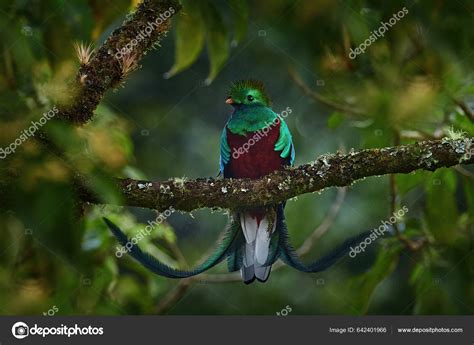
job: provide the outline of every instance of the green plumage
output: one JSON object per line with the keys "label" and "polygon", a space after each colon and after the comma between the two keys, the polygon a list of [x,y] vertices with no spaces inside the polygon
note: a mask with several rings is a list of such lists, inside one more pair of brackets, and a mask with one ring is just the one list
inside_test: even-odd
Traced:
{"label": "green plumage", "polygon": [[276,120],[278,115],[270,108],[262,106],[254,105],[256,106],[247,106],[241,109],[237,109],[227,124],[227,128],[234,134],[245,135],[251,132],[255,132],[271,125],[272,122]]}
{"label": "green plumage", "polygon": [[[234,99],[235,102],[243,104],[255,104],[259,103],[267,107],[271,107],[271,100],[266,90],[264,85],[261,81],[255,80],[249,79],[251,80],[241,80],[236,82],[232,84],[228,92],[228,97]],[[253,96],[255,100],[251,103],[246,101],[249,94]]]}
{"label": "green plumage", "polygon": [[[287,125],[283,118],[279,117],[270,107],[271,101],[262,82],[254,80],[241,80],[232,84],[227,97],[233,101],[236,107],[224,129],[221,135],[221,163],[220,161],[221,173],[223,170],[223,166],[229,162],[231,154],[231,150],[227,141],[227,129],[234,134],[245,136],[251,133],[260,131],[265,128],[269,128],[274,124],[280,122],[280,132],[279,137],[274,147],[275,151],[281,151],[280,157],[286,158],[290,155],[291,165],[294,160],[294,154],[291,134]],[[251,100],[248,99],[251,95]]]}
{"label": "green plumage", "polygon": [[[129,254],[138,261],[145,267],[156,274],[171,278],[185,278],[199,274],[211,268],[219,263],[229,255],[230,249],[233,249],[233,242],[241,235],[240,228],[240,224],[232,219],[225,230],[223,238],[213,253],[202,263],[194,269],[190,271],[181,270],[173,268],[161,262],[154,257],[140,249],[138,245],[134,245],[132,246]],[[128,238],[116,225],[106,218],[103,218],[105,222],[114,235],[123,246],[125,246],[129,240]]]}
{"label": "green plumage", "polygon": [[[232,272],[241,270],[244,281],[249,284],[256,278],[263,282],[267,280],[270,266],[279,258],[289,265],[303,272],[318,272],[325,269],[347,254],[351,247],[368,235],[364,234],[353,237],[331,252],[316,262],[308,264],[301,262],[296,252],[289,242],[289,238],[284,216],[284,203],[280,203],[274,211],[274,217],[270,217],[271,213],[266,213],[264,219],[276,221],[274,233],[266,244],[268,248],[264,263],[260,262],[259,271],[253,268],[256,263],[256,252],[260,248],[258,240],[254,238],[253,242],[247,240],[248,233],[244,233],[241,227],[243,218],[252,228],[253,224],[243,217],[244,213],[236,213],[232,216],[222,239],[213,253],[202,263],[192,270],[186,271],[173,268],[161,262],[156,258],[142,251],[138,245],[131,246],[129,254],[149,270],[159,275],[171,278],[185,278],[202,273],[226,259],[228,268]],[[295,154],[291,134],[283,118],[274,112],[270,107],[270,100],[261,82],[253,80],[235,82],[230,88],[227,103],[233,106],[234,110],[221,135],[221,150],[220,169],[224,176],[224,168],[231,158],[231,149],[228,138],[235,151],[235,144],[254,137],[255,133],[274,126],[279,126],[279,132],[268,130],[264,136],[273,135],[269,144],[261,151],[270,158],[279,160],[272,150],[272,144],[275,152],[282,158],[289,158],[288,163],[293,164]],[[114,224],[104,217],[106,223],[119,242],[125,247],[129,241],[128,237]],[[254,162],[262,158],[256,155],[250,156],[248,166],[254,167]],[[249,243],[254,243],[254,252],[246,250]],[[250,265],[248,260],[253,260]],[[292,110],[287,108],[288,113]],[[262,267],[267,271],[262,271]]]}

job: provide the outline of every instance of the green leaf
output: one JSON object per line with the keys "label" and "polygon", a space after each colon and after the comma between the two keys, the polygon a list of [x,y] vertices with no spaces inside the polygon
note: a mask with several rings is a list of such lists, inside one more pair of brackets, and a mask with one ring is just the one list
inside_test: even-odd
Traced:
{"label": "green leaf", "polygon": [[446,271],[443,270],[439,263],[441,259],[436,251],[432,250],[423,253],[422,260],[415,265],[410,277],[410,283],[414,288],[415,297],[412,314],[432,314],[436,313],[447,314],[455,314],[459,312],[451,301],[447,292],[448,282],[442,277],[446,276]]}
{"label": "green leaf", "polygon": [[473,183],[471,179],[465,176],[464,175],[463,180],[465,196],[467,204],[467,212],[474,220],[474,200]]}
{"label": "green leaf", "polygon": [[249,17],[248,4],[246,0],[229,0],[229,6],[231,9],[233,14],[234,28],[234,36],[233,43],[235,42],[236,45],[241,43],[246,35],[248,27],[248,19]]}
{"label": "green leaf", "polygon": [[408,174],[401,174],[395,175],[396,179],[396,183],[399,196],[404,196],[413,189],[422,186],[424,181],[430,173],[423,171],[418,171]]}
{"label": "green leaf", "polygon": [[327,124],[328,128],[333,129],[335,129],[341,125],[344,120],[345,117],[343,113],[339,112],[333,112],[328,119]]}
{"label": "green leaf", "polygon": [[466,95],[473,94],[474,92],[474,84],[472,84],[467,86],[462,90]]}
{"label": "green leaf", "polygon": [[400,252],[403,247],[398,243],[393,243],[390,247],[379,250],[376,261],[370,269],[369,271],[354,279],[350,284],[351,290],[356,291],[357,297],[352,305],[358,312],[362,314],[367,312],[373,293],[379,284],[395,270],[398,262]]}
{"label": "green leaf", "polygon": [[146,174],[142,172],[139,168],[129,165],[123,169],[123,174],[128,178],[139,180],[146,180],[147,178]]}
{"label": "green leaf", "polygon": [[472,124],[471,120],[466,116],[462,110],[458,109],[458,110],[454,112],[451,116],[451,120],[454,125],[454,129],[458,131],[462,131],[466,132],[466,136],[474,136],[474,127]]}
{"label": "green leaf", "polygon": [[174,64],[169,71],[165,73],[164,77],[169,78],[186,69],[195,62],[203,48],[204,44],[205,31],[203,21],[197,6],[190,5],[186,7],[187,11],[179,15],[176,21],[175,54],[175,60]]}
{"label": "green leaf", "polygon": [[426,209],[426,218],[429,229],[437,241],[449,244],[456,240],[457,221],[459,216],[456,204],[455,194],[456,190],[456,176],[453,171],[446,169],[441,169],[428,176],[425,186],[427,192]]}
{"label": "green leaf", "polygon": [[95,192],[98,197],[98,199],[104,203],[115,204],[120,204],[122,201],[122,196],[117,190],[116,184],[109,178],[111,177],[106,176],[101,172],[94,172],[89,174],[89,179],[87,183],[88,187]]}
{"label": "green leaf", "polygon": [[222,18],[214,4],[207,1],[201,3],[201,7],[204,19],[207,35],[207,46],[210,63],[210,71],[205,83],[209,85],[215,78],[223,67],[229,56],[229,47],[227,29],[225,26]]}
{"label": "green leaf", "polygon": [[[119,16],[121,14],[127,11],[130,7],[130,0],[116,0],[112,1],[108,0],[105,1],[101,0],[90,0],[89,4],[91,8],[94,20],[95,26],[92,32],[92,39],[97,40],[106,28],[116,20]],[[67,9],[70,6],[66,6]]]}
{"label": "green leaf", "polygon": [[[364,148],[378,148],[386,146],[390,146],[393,144],[392,139],[391,131],[385,126],[378,121],[374,123],[369,122],[374,120],[370,119],[364,121],[352,121],[351,125],[355,127],[362,128],[363,135],[362,146]],[[369,125],[365,127],[364,125]]]}

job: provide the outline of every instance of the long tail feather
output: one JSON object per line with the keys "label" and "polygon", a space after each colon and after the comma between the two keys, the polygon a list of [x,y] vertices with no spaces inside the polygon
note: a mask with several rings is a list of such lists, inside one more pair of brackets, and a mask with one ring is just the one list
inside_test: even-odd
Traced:
{"label": "long tail feather", "polygon": [[227,258],[227,264],[229,272],[233,272],[237,271],[241,269],[243,264],[243,247],[245,244],[245,239],[242,231],[239,231],[229,250],[229,254]]}
{"label": "long tail feather", "polygon": [[268,258],[264,265],[265,266],[270,266],[275,263],[278,259],[280,255],[280,250],[279,246],[280,238],[280,233],[278,230],[278,225],[277,223],[277,228],[273,235],[272,236],[270,243],[269,252]]}
{"label": "long tail feather", "polygon": [[313,263],[306,264],[302,262],[294,248],[289,241],[289,237],[285,219],[284,217],[283,208],[278,208],[277,221],[277,229],[280,233],[280,238],[279,247],[281,259],[288,265],[302,272],[314,273],[326,270],[328,268],[334,264],[340,259],[349,253],[351,247],[359,243],[363,239],[367,237],[370,233],[370,231],[359,234],[345,241],[329,253]]}
{"label": "long tail feather", "polygon": [[[151,255],[141,250],[138,245],[132,246],[129,254],[145,267],[156,274],[171,278],[185,278],[199,274],[211,268],[221,262],[229,253],[229,247],[230,249],[240,229],[239,225],[236,221],[231,221],[226,230],[220,244],[209,258],[199,265],[194,269],[190,271],[181,270],[173,268],[161,262]],[[127,237],[116,225],[106,218],[103,218],[105,222],[114,235],[123,246],[125,246],[129,240]]]}

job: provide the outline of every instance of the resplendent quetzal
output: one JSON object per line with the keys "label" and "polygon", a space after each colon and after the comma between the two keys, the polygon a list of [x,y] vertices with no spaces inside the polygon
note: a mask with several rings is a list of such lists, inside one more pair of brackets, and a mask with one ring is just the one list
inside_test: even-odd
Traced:
{"label": "resplendent quetzal", "polygon": [[[234,110],[222,133],[221,140],[221,148],[220,171],[225,178],[245,178],[256,179],[294,163],[295,153],[292,137],[283,117],[275,113],[271,108],[270,100],[262,83],[254,80],[243,80],[232,84],[226,103],[231,105]],[[273,206],[257,208],[241,211],[236,216],[246,240],[234,255],[242,255],[241,274],[245,283],[251,283],[255,278],[263,282],[268,279],[272,263],[276,260],[277,249],[270,250],[270,241],[275,232],[277,224],[277,205]],[[291,109],[287,108],[286,114],[291,113]]]}
{"label": "resplendent quetzal", "polygon": [[[355,245],[368,235],[368,231],[349,239],[334,250],[315,262],[308,264],[303,263],[290,243],[284,213],[285,202],[281,204],[243,210],[234,210],[219,246],[210,257],[191,271],[180,270],[168,266],[149,254],[142,251],[137,244],[130,246],[129,238],[114,224],[104,217],[106,223],[122,245],[130,248],[129,254],[154,273],[171,278],[184,278],[199,274],[211,268],[226,259],[229,271],[240,271],[243,281],[247,284],[256,280],[264,282],[268,279],[272,264],[279,258],[292,267],[303,272],[320,272],[329,267],[349,252],[351,246]],[[226,102],[234,108],[221,136],[220,174],[225,178],[245,178],[256,179],[292,164],[295,158],[295,152],[291,134],[282,116],[275,113],[270,106],[270,100],[262,83],[254,80],[243,80],[235,83],[231,86]],[[292,111],[288,107],[287,114]]]}

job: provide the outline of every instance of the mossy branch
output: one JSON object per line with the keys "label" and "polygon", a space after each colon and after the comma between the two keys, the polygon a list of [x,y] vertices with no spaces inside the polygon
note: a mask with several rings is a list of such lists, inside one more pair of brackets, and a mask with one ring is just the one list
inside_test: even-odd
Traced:
{"label": "mossy branch", "polygon": [[[474,163],[474,155],[472,155],[473,140],[465,138],[425,141],[409,145],[359,151],[346,154],[327,154],[320,157],[314,162],[276,172],[257,180],[239,179],[198,179],[194,180],[172,179],[160,182],[143,181],[128,179],[117,179],[117,184],[123,197],[121,205],[163,210],[172,206],[176,209],[186,211],[207,207],[216,208],[238,209],[279,203],[299,195],[318,191],[334,186],[348,186],[357,180],[372,176],[397,173],[407,173],[422,169],[430,170],[457,165],[461,163],[468,164]],[[158,43],[170,26],[170,18],[182,8],[176,0],[143,0],[131,18],[125,21],[122,26],[115,30],[99,49],[89,58],[84,59],[71,92],[71,104],[61,107],[57,118],[76,124],[84,124],[93,117],[93,113],[107,90],[122,82],[129,72],[135,69],[140,59],[153,44]],[[153,22],[172,7],[172,13],[149,33],[136,41],[131,52],[119,59],[114,55],[143,32],[149,23]],[[76,187],[83,201],[94,203],[105,203],[84,186],[87,184],[76,181]]]}
{"label": "mossy branch", "polygon": [[[135,13],[113,32],[99,49],[88,59],[87,63],[83,63],[70,90],[71,101],[68,105],[60,107],[60,113],[55,117],[77,124],[84,124],[92,118],[94,111],[108,89],[115,87],[132,71],[137,67],[141,58],[154,44],[158,43],[169,29],[171,17],[181,9],[181,5],[176,0],[143,0],[136,9]],[[134,46],[124,57],[116,53],[134,40]],[[155,23],[151,32],[146,27],[151,23]],[[157,22],[158,17],[165,19]],[[166,12],[167,16],[163,17]]]}
{"label": "mossy branch", "polygon": [[[320,191],[331,186],[347,186],[356,181],[367,177],[398,173],[409,173],[418,170],[434,171],[439,168],[474,163],[474,142],[473,138],[425,141],[407,145],[374,149],[368,149],[346,154],[339,153],[322,155],[314,162],[276,172],[256,180],[242,179],[197,179],[193,180],[173,179],[157,182],[128,179],[119,179],[117,182],[123,197],[122,205],[164,210],[172,206],[177,210],[188,211],[204,207],[213,208],[239,209],[278,203],[302,194]],[[102,203],[99,199],[85,190],[81,190],[81,196],[84,201],[94,203]]]}

